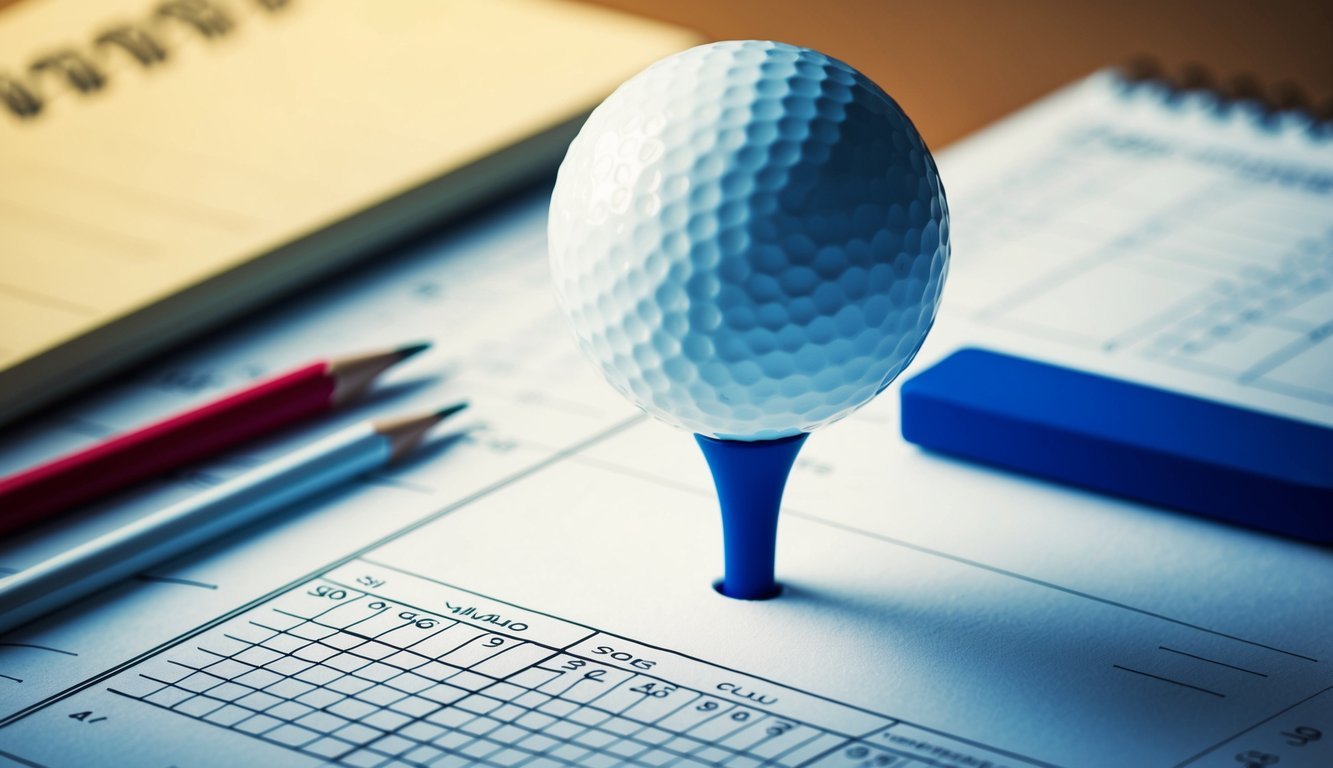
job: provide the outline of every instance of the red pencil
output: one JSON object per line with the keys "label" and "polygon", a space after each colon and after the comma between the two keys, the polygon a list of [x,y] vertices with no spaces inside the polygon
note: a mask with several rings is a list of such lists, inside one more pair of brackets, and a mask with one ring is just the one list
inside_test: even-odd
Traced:
{"label": "red pencil", "polygon": [[53,517],[60,513],[137,482],[218,453],[239,444],[326,411],[362,394],[384,370],[426,349],[430,344],[419,343],[383,352],[320,361],[261,381],[207,404],[107,440],[0,480],[0,536]]}

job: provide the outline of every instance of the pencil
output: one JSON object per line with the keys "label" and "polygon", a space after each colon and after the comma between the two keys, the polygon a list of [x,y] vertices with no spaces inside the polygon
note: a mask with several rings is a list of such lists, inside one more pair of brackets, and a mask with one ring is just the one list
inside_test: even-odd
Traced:
{"label": "pencil", "polygon": [[112,438],[0,480],[0,536],[52,518],[71,509],[131,485],[216,454],[263,435],[324,412],[362,395],[382,372],[430,347],[428,343],[417,343],[385,351],[320,361],[254,383],[219,399]]}
{"label": "pencil", "polygon": [[7,631],[296,502],[322,490],[398,460],[412,451],[432,427],[467,406],[460,403],[429,413],[396,419],[363,423],[347,428],[287,455],[41,563],[0,580],[0,634]]}

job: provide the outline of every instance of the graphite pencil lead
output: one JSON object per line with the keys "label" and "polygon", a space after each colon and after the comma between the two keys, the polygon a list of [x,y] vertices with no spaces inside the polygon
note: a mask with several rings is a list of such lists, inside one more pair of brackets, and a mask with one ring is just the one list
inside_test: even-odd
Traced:
{"label": "graphite pencil lead", "polygon": [[373,423],[374,430],[390,440],[391,462],[398,461],[417,447],[428,432],[447,417],[466,408],[467,403],[457,403],[435,411],[377,421]]}
{"label": "graphite pencil lead", "polygon": [[430,342],[417,342],[384,351],[336,358],[329,361],[327,372],[335,379],[335,388],[332,397],[335,404],[340,404],[363,395],[377,378],[386,370],[430,347]]}
{"label": "graphite pencil lead", "polygon": [[432,346],[432,342],[428,341],[421,341],[410,344],[404,345],[396,349],[395,353],[399,361],[405,360],[414,356],[428,349]]}
{"label": "graphite pencil lead", "polygon": [[468,401],[463,401],[442,408],[436,411],[434,415],[441,421],[457,413],[466,409],[469,405]]}

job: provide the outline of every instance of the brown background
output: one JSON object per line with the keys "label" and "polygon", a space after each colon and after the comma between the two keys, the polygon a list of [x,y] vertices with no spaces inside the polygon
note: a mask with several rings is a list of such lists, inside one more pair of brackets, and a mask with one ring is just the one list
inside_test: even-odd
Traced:
{"label": "brown background", "polygon": [[[1329,109],[1333,101],[1333,0],[912,0],[586,0],[689,26],[711,39],[774,39],[819,49],[861,69],[900,102],[932,145],[944,145],[1092,70],[1150,54],[1172,72],[1187,64],[1204,64],[1221,79],[1250,72],[1269,84],[1297,82],[1315,103]],[[0,0],[0,9],[19,1]]]}
{"label": "brown background", "polygon": [[1298,82],[1317,103],[1333,98],[1333,1],[1249,0],[879,0],[593,0],[598,3],[693,27],[712,39],[774,39],[819,49],[862,70],[898,100],[933,146],[943,145],[1094,69],[1127,62],[1140,55],[1151,54],[1173,71],[1188,63],[1204,64],[1222,79],[1248,71],[1267,83]]}

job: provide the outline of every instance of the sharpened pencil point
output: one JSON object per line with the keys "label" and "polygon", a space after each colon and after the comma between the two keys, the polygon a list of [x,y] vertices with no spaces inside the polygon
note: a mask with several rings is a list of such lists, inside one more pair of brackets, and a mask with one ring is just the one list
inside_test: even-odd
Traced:
{"label": "sharpened pencil point", "polygon": [[332,398],[333,404],[341,404],[362,395],[384,371],[431,347],[431,342],[422,341],[379,352],[344,357],[332,359],[328,362],[327,372],[335,379],[335,386]]}
{"label": "sharpened pencil point", "polygon": [[430,348],[433,344],[428,341],[423,341],[406,345],[399,348],[395,351],[399,361],[405,360],[414,356]]}
{"label": "sharpened pencil point", "polygon": [[469,404],[465,401],[444,407],[435,412],[435,416],[441,420],[445,419],[467,408]]}
{"label": "sharpened pencil point", "polygon": [[420,444],[424,436],[435,426],[450,416],[466,408],[468,404],[464,402],[459,402],[431,412],[375,422],[373,424],[375,431],[389,439],[391,448],[391,461],[398,461]]}

